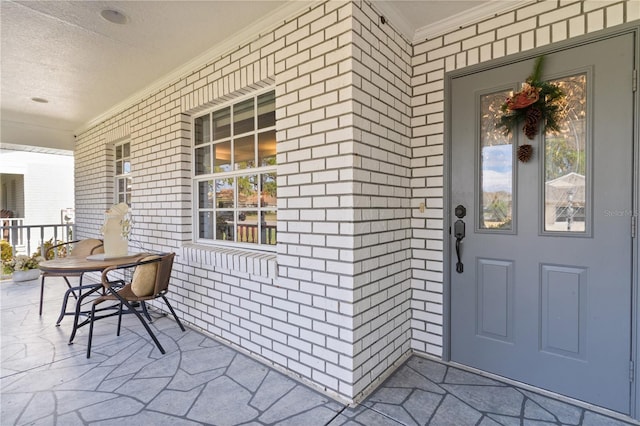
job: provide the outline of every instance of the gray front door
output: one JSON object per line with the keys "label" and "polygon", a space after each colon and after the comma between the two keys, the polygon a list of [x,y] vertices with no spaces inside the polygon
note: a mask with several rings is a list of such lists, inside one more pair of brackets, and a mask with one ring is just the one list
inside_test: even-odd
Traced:
{"label": "gray front door", "polygon": [[[566,95],[559,132],[541,132],[530,141],[518,127],[506,138],[495,126],[501,105],[511,91],[518,91],[533,68],[533,59],[451,79],[451,222],[455,223],[454,208],[459,205],[466,207],[465,236],[459,247],[462,272],[456,272],[457,260],[455,237],[451,234],[451,360],[506,377],[628,414],[630,410],[631,302],[632,284],[633,96],[632,91],[633,36],[623,35],[546,55],[543,79],[559,85]],[[534,154],[528,162],[518,160],[517,146],[530,143]]]}

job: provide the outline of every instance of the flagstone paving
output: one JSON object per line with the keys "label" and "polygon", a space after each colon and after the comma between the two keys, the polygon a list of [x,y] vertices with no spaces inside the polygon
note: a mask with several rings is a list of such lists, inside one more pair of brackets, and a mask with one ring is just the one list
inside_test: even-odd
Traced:
{"label": "flagstone paving", "polygon": [[162,356],[134,316],[125,316],[121,336],[115,336],[115,322],[107,319],[96,324],[91,359],[86,358],[86,329],[80,329],[73,345],[67,345],[72,319],[66,316],[59,328],[55,326],[64,285],[55,279],[48,279],[43,316],[38,316],[39,282],[14,283],[8,280],[0,282],[1,338],[0,381],[0,425],[282,425],[300,426],[451,425],[457,426],[532,425],[618,426],[638,423],[609,416],[419,356],[412,356],[366,400],[355,406],[347,406],[212,338],[189,328],[183,334],[174,321],[155,312],[153,326],[167,353]]}

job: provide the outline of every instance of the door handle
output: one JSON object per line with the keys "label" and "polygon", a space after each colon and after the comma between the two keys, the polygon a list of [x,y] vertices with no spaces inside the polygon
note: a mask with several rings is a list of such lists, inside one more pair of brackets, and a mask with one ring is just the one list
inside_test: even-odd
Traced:
{"label": "door handle", "polygon": [[462,205],[458,205],[455,209],[455,214],[458,219],[454,224],[454,235],[456,239],[456,246],[455,244],[457,260],[456,267],[456,272],[462,273],[464,268],[461,259],[461,243],[465,236],[465,224],[462,218],[466,217],[466,208]]}
{"label": "door handle", "polygon": [[456,268],[456,272],[461,273],[463,272],[463,264],[461,261],[461,243],[465,236],[465,222],[458,218],[454,225],[454,235],[456,239],[456,246],[455,246],[457,258]]}

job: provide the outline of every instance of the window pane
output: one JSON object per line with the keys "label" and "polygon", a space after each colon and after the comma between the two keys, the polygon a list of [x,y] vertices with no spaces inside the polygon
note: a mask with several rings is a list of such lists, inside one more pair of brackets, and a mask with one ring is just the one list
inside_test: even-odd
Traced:
{"label": "window pane", "polygon": [[261,129],[269,127],[275,126],[275,93],[273,90],[258,97],[258,129]]}
{"label": "window pane", "polygon": [[254,130],[254,99],[252,98],[234,105],[234,135],[238,135],[249,132]]}
{"label": "window pane", "polygon": [[198,182],[198,192],[199,208],[204,208],[211,209],[214,207],[213,198],[213,181]]}
{"label": "window pane", "polygon": [[202,147],[196,148],[195,153],[195,174],[198,175],[211,173],[211,147],[209,146]]}
{"label": "window pane", "polygon": [[195,128],[195,132],[194,139],[196,145],[206,142],[210,142],[210,115],[206,115],[201,117],[196,118],[194,124]]}
{"label": "window pane", "polygon": [[237,241],[241,242],[257,244],[259,231],[258,226],[258,211],[241,211],[238,213],[237,232]]}
{"label": "window pane", "polygon": [[234,195],[234,183],[233,178],[229,178],[225,179],[215,179],[215,200],[217,208],[233,208],[235,196]]}
{"label": "window pane", "polygon": [[481,96],[480,101],[481,116],[480,131],[481,158],[480,177],[481,186],[480,209],[480,218],[479,223],[481,229],[495,229],[508,230],[512,229],[513,169],[513,147],[512,134],[504,135],[503,131],[496,128],[501,105],[511,92],[505,91]]}
{"label": "window pane", "polygon": [[[194,180],[196,196],[193,203],[198,215],[198,227],[195,231],[197,238],[274,246],[276,242],[277,188],[275,168],[277,163],[275,91],[269,91],[193,119],[194,144],[193,148]],[[260,167],[265,171],[259,174],[250,169]]]}
{"label": "window pane", "polygon": [[270,207],[274,208],[277,204],[277,186],[276,173],[267,173],[261,175],[261,188],[260,207]]}
{"label": "window pane", "polygon": [[234,140],[234,162],[236,170],[250,168],[255,166],[255,147],[254,136],[253,135]]}
{"label": "window pane", "polygon": [[545,202],[544,217],[545,231],[585,233],[586,209],[585,185],[586,173],[587,150],[586,136],[587,98],[586,75],[582,74],[551,81],[560,87],[566,95],[558,132],[546,132],[544,140],[545,192]]}
{"label": "window pane", "polygon": [[131,172],[130,149],[130,143],[128,142],[116,145],[115,148],[116,159],[114,160],[115,174],[115,195],[114,199],[115,203],[125,202],[130,205],[131,199],[131,180],[128,176]]}
{"label": "window pane", "polygon": [[199,212],[199,237],[207,239],[213,239],[213,212]]}
{"label": "window pane", "polygon": [[277,211],[273,210],[274,211],[265,211],[261,212],[262,221],[261,222],[261,243],[265,245],[276,245],[277,227]]}
{"label": "window pane", "polygon": [[213,112],[213,141],[218,140],[230,137],[230,108],[227,107],[221,110]]}
{"label": "window pane", "polygon": [[219,143],[213,146],[215,156],[214,167],[214,172],[226,172],[231,171],[231,141]]}
{"label": "window pane", "polygon": [[276,134],[275,129],[271,131],[263,132],[258,135],[258,167],[276,165]]}
{"label": "window pane", "polygon": [[238,197],[238,208],[249,207],[258,207],[258,184],[256,175],[252,175],[250,176],[241,176],[237,177]]}
{"label": "window pane", "polygon": [[218,211],[217,215],[216,224],[216,239],[226,241],[234,241],[234,221],[233,217],[234,213],[231,211]]}

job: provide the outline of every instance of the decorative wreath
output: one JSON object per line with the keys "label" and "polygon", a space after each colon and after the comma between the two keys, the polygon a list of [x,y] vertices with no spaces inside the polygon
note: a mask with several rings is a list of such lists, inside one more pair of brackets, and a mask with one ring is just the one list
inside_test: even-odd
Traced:
{"label": "decorative wreath", "polygon": [[[510,97],[501,105],[502,115],[497,126],[504,129],[505,134],[509,134],[513,127],[524,123],[523,132],[531,141],[539,133],[540,123],[544,123],[544,130],[559,131],[559,122],[562,118],[562,110],[564,93],[557,85],[541,80],[544,56],[540,56],[536,59],[533,72],[523,84],[521,90]],[[533,147],[529,144],[521,144],[518,149],[518,158],[523,162],[529,161],[533,153]]]}

